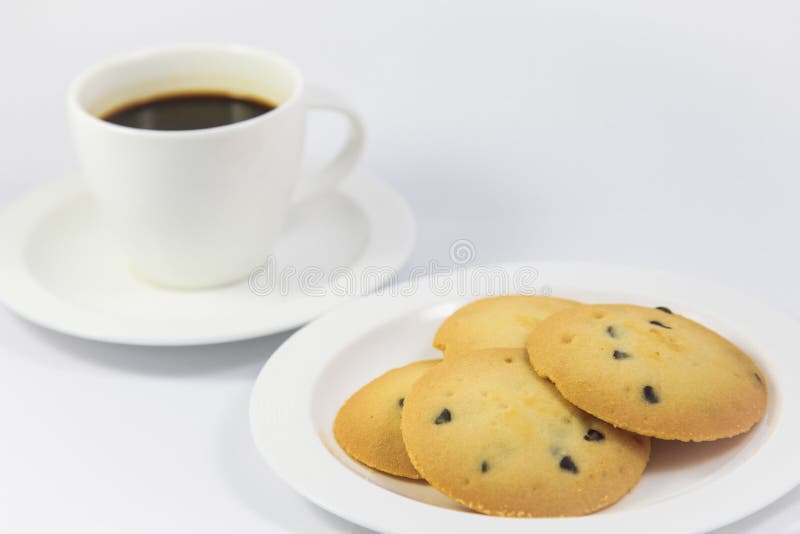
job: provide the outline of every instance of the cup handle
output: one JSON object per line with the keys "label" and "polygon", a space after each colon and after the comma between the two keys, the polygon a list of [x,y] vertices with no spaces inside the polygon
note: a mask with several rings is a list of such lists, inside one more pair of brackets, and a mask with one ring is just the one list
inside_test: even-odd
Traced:
{"label": "cup handle", "polygon": [[364,141],[364,131],[363,124],[358,114],[337,95],[329,90],[315,85],[306,85],[306,106],[308,110],[319,109],[336,111],[342,114],[348,119],[350,128],[349,137],[347,141],[334,159],[314,174],[301,177],[294,191],[293,200],[297,202],[320,193],[334,189],[351,172],[361,155]]}

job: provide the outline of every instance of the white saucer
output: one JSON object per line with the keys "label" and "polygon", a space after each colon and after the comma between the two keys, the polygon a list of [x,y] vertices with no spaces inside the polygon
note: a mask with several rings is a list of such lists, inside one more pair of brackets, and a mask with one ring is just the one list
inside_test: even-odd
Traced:
{"label": "white saucer", "polygon": [[[87,191],[74,179],[50,183],[28,194],[0,214],[0,301],[24,318],[57,331],[88,339],[142,345],[189,345],[231,341],[261,336],[297,327],[365,289],[347,286],[343,281],[362,281],[365,268],[372,273],[368,281],[371,286],[381,285],[407,260],[412,247],[414,227],[412,215],[405,202],[390,186],[357,172],[340,187],[339,192],[312,199],[294,208],[276,250],[270,273],[283,273],[287,286],[281,290],[278,277],[267,278],[263,268],[253,277],[255,292],[248,280],[230,286],[200,291],[180,291],[156,287],[132,276],[114,238],[108,234]],[[300,290],[300,277],[310,290]],[[268,281],[273,279],[275,287],[270,290]],[[327,283],[336,278],[338,286]]]}
{"label": "white saucer", "polygon": [[[321,507],[348,520],[381,532],[417,534],[449,532],[464,533],[519,533],[582,534],[587,533],[662,534],[706,532],[738,520],[776,500],[800,482],[800,390],[795,382],[800,374],[800,324],[760,303],[715,286],[668,274],[627,267],[584,264],[534,262],[526,265],[500,265],[499,269],[466,271],[417,282],[380,295],[371,295],[337,308],[294,334],[268,359],[253,388],[250,407],[251,434],[268,465],[293,488]],[[664,305],[722,332],[755,358],[768,378],[770,397],[766,416],[751,432],[731,439],[691,444],[654,440],[650,464],[638,486],[618,503],[598,513],[584,517],[533,519],[490,517],[467,511],[426,484],[381,474],[349,459],[332,435],[333,418],[344,401],[368,381],[390,369],[414,360],[441,357],[431,345],[438,324],[459,306],[486,293],[468,290],[473,281],[506,272],[505,281],[526,282],[523,288],[507,286],[504,292],[523,290],[592,302],[628,302],[651,306]]]}

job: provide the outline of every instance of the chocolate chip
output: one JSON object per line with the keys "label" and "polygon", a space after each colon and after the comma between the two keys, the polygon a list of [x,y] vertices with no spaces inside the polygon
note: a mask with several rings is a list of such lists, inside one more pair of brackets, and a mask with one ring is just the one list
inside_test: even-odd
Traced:
{"label": "chocolate chip", "polygon": [[484,460],[481,465],[481,472],[484,473],[488,472],[488,471],[490,468],[488,461]]}
{"label": "chocolate chip", "polygon": [[642,391],[643,398],[648,402],[652,404],[659,403],[660,400],[654,389],[651,385],[645,385]]}
{"label": "chocolate chip", "polygon": [[584,438],[587,441],[599,441],[604,440],[604,434],[601,432],[590,428],[585,435]]}
{"label": "chocolate chip", "polygon": [[403,408],[404,404],[404,398],[400,398],[398,401],[398,404],[400,408]]}
{"label": "chocolate chip", "polygon": [[441,412],[434,421],[436,425],[447,423],[451,422],[451,414],[449,410],[445,408]]}
{"label": "chocolate chip", "polygon": [[663,328],[667,329],[671,329],[672,327],[666,325],[658,321],[654,320],[649,322],[651,323],[650,324]]}
{"label": "chocolate chip", "polygon": [[673,312],[668,308],[663,306],[659,306],[655,308],[655,309],[659,310],[668,314],[672,314]]}
{"label": "chocolate chip", "polygon": [[606,329],[607,334],[611,337],[613,338],[617,337],[615,328],[612,326],[608,326]]}
{"label": "chocolate chip", "polygon": [[613,358],[618,360],[630,358],[630,354],[626,352],[617,350],[614,350],[613,354]]}
{"label": "chocolate chip", "polygon": [[578,471],[577,467],[569,455],[563,457],[560,461],[559,465],[562,470],[568,471],[576,475]]}

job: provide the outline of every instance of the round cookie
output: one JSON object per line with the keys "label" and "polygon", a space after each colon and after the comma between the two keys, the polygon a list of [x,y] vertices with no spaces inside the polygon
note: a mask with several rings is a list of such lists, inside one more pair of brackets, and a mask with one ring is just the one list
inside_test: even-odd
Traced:
{"label": "round cookie", "polygon": [[606,507],[623,497],[639,480],[648,462],[650,439],[617,429],[570,405],[550,383],[537,375],[530,366],[525,349],[506,349],[500,348],[464,353],[431,369],[413,385],[406,399],[402,417],[402,431],[409,457],[423,478],[443,493],[470,508],[485,514],[516,517],[536,517],[582,515]]}
{"label": "round cookie", "polygon": [[541,320],[560,310],[579,304],[573,301],[551,297],[524,295],[510,295],[506,296],[484,298],[470,303],[460,308],[442,323],[435,335],[433,345],[447,356],[462,352],[492,347],[525,348],[531,329]]}
{"label": "round cookie", "polygon": [[553,381],[561,393],[575,405],[618,427],[652,437],[685,441],[706,441],[733,436],[749,430],[764,414],[767,401],[767,385],[763,373],[747,355],[719,334],[664,307],[654,308],[618,305],[582,305],[560,312],[541,322],[531,333],[528,344],[529,360],[540,375]]}
{"label": "round cookie", "polygon": [[413,383],[428,370],[442,360],[419,361],[389,371],[368,383],[349,398],[340,409],[335,419],[333,429],[335,438],[344,451],[354,459],[370,467],[393,475],[416,479],[421,478],[407,456],[400,429],[401,414],[405,398]]}

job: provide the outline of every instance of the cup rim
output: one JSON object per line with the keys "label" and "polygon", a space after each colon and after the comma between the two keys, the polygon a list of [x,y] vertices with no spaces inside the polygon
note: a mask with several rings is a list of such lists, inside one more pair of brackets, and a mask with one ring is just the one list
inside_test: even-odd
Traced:
{"label": "cup rim", "polygon": [[[264,121],[270,120],[281,114],[299,99],[304,87],[304,79],[299,69],[290,61],[277,53],[244,45],[232,44],[183,44],[148,48],[110,58],[88,67],[72,80],[67,91],[67,105],[71,113],[79,115],[98,125],[120,133],[137,136],[180,137],[201,137],[251,127]],[[161,130],[138,128],[111,123],[92,114],[79,102],[78,94],[90,79],[102,71],[118,64],[160,55],[161,53],[182,52],[199,52],[218,51],[250,54],[268,58],[279,63],[288,70],[296,83],[294,90],[287,100],[274,108],[270,112],[230,124],[187,130]]]}

